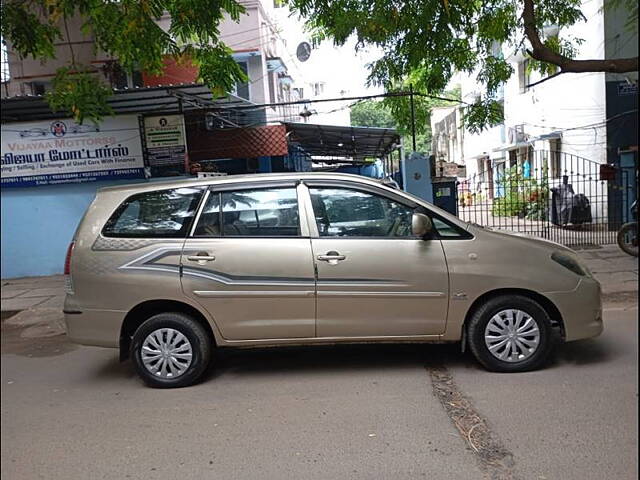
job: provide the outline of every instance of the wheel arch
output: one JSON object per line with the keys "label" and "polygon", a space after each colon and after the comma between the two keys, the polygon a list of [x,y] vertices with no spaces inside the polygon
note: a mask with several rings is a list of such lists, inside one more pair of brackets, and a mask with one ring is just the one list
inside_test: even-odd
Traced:
{"label": "wheel arch", "polygon": [[129,357],[129,351],[132,338],[137,328],[149,318],[156,314],[168,312],[177,312],[187,314],[204,327],[214,345],[216,345],[216,338],[212,327],[210,323],[203,313],[195,307],[187,303],[176,300],[147,300],[135,306],[128,312],[123,321],[121,328],[119,345],[120,357],[121,362]]}
{"label": "wheel arch", "polygon": [[531,290],[519,288],[503,288],[489,291],[484,293],[475,299],[467,311],[462,328],[462,349],[465,350],[467,338],[467,328],[469,321],[480,306],[493,298],[510,295],[518,295],[526,297],[539,303],[549,316],[552,322],[552,326],[560,330],[563,339],[565,335],[564,321],[560,312],[556,306],[550,299],[539,293]]}

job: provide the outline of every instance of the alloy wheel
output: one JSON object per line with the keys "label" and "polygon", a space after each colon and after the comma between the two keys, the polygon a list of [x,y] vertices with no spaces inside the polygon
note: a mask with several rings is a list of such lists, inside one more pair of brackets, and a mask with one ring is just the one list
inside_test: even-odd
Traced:
{"label": "alloy wheel", "polygon": [[540,343],[540,333],[538,325],[533,317],[521,310],[513,309],[506,309],[495,314],[487,323],[484,334],[485,344],[490,353],[498,359],[505,362],[514,363],[525,360],[535,353]]}
{"label": "alloy wheel", "polygon": [[141,351],[141,359],[146,369],[154,375],[163,378],[175,378],[184,374],[191,364],[193,357],[193,353],[192,346],[187,337],[177,330],[170,328],[161,328],[152,332],[147,336],[142,344]]}

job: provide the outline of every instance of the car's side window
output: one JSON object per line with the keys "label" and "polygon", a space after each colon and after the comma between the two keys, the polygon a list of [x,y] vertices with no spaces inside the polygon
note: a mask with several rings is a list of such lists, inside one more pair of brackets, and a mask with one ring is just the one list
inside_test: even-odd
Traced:
{"label": "car's side window", "polygon": [[411,229],[412,208],[381,195],[353,189],[329,187],[310,187],[310,194],[319,234],[322,237],[413,237]]}
{"label": "car's side window", "polygon": [[108,220],[103,229],[102,234],[107,237],[125,238],[130,237],[159,238],[180,238],[185,236],[194,215],[203,190],[202,188],[178,188],[174,189],[146,192],[134,195],[126,199]]}
{"label": "car's side window", "polygon": [[457,228],[453,226],[446,222],[432,216],[432,220],[434,227],[438,234],[440,238],[444,239],[448,239],[459,238],[463,237],[463,233]]}
{"label": "car's side window", "polygon": [[195,230],[194,236],[237,236],[258,237],[299,236],[299,220],[297,194],[295,188],[271,188],[233,191],[218,193],[210,193]]}

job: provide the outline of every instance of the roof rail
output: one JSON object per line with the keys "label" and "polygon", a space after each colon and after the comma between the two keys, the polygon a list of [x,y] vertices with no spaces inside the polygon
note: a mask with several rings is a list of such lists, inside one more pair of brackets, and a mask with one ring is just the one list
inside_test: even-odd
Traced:
{"label": "roof rail", "polygon": [[399,185],[398,184],[393,178],[389,177],[386,177],[381,180],[381,182],[382,184],[391,188],[398,189],[399,189]]}

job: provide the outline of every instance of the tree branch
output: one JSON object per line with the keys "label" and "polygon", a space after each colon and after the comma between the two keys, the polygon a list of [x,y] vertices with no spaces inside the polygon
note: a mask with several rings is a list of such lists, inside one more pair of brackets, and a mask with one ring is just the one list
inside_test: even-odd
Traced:
{"label": "tree branch", "polygon": [[536,82],[529,84],[525,85],[526,88],[530,88],[534,86],[538,85],[567,72],[561,71],[555,73]]}
{"label": "tree branch", "polygon": [[597,59],[581,60],[575,60],[558,53],[545,46],[540,37],[536,24],[534,8],[534,0],[523,0],[524,7],[523,11],[524,29],[526,37],[529,39],[532,49],[527,51],[532,58],[544,62],[556,65],[560,68],[563,73],[601,72],[614,73],[625,73],[638,71],[638,57],[628,58],[595,60]]}
{"label": "tree branch", "polygon": [[63,15],[63,22],[67,38],[67,42],[70,49],[71,56],[72,62],[72,66],[76,67],[77,66],[76,61],[75,54],[71,39],[68,26],[67,21],[66,15]]}

